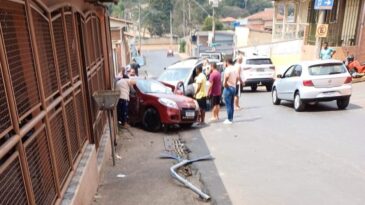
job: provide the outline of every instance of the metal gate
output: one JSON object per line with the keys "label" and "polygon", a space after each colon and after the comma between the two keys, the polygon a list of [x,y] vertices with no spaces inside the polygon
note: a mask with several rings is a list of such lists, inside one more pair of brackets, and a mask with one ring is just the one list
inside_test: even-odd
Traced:
{"label": "metal gate", "polygon": [[61,198],[68,183],[74,171],[84,147],[87,142],[98,144],[106,122],[106,116],[97,110],[91,97],[93,92],[110,87],[105,81],[108,77],[106,73],[108,61],[104,56],[107,41],[102,39],[102,34],[107,32],[108,25],[103,27],[100,18],[105,16],[105,12],[101,15],[92,11],[86,14],[80,13],[70,6],[60,7],[51,11],[38,1],[2,0],[0,4],[0,173],[0,204],[53,204]]}

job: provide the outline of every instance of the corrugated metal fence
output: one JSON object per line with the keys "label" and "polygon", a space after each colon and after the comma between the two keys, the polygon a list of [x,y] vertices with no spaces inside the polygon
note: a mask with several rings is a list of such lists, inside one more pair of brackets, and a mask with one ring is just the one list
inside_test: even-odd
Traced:
{"label": "corrugated metal fence", "polygon": [[0,204],[52,204],[61,198],[65,188],[76,166],[79,157],[86,143],[90,142],[98,145],[106,120],[106,116],[97,110],[96,106],[91,98],[92,93],[107,88],[106,78],[108,78],[105,65],[109,59],[104,57],[103,47],[107,48],[105,39],[101,35],[107,36],[109,27],[107,21],[102,24],[100,18],[93,12],[83,14],[70,7],[62,7],[51,11],[42,4],[31,1],[16,1],[0,0],[0,134]]}

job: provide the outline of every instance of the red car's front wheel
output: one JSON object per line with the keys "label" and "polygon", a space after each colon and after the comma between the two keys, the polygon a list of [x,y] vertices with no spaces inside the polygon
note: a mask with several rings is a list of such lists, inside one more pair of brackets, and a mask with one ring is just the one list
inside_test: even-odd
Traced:
{"label": "red car's front wheel", "polygon": [[142,122],[143,124],[144,129],[151,132],[156,132],[160,130],[162,126],[161,120],[160,119],[159,114],[156,109],[152,108],[148,108],[144,113]]}

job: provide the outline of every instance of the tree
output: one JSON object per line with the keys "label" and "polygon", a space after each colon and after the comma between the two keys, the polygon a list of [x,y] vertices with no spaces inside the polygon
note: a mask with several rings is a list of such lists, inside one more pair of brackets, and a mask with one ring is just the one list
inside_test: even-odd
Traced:
{"label": "tree", "polygon": [[265,0],[248,0],[247,3],[246,7],[251,15],[252,14],[253,14],[263,10],[266,8],[270,8],[273,7],[271,1]]}
{"label": "tree", "polygon": [[230,6],[234,6],[242,8],[245,8],[246,6],[246,1],[248,0],[224,0],[223,3],[225,5]]}
{"label": "tree", "polygon": [[[210,31],[212,30],[213,18],[211,17],[206,17],[205,21],[204,19],[203,30],[206,31]],[[222,30],[224,26],[223,25],[222,23],[217,20],[215,22],[215,30]]]}
{"label": "tree", "polygon": [[165,33],[169,32],[170,28],[169,23],[170,23],[169,18],[170,20],[170,11],[172,10],[173,6],[173,2],[170,0],[150,0],[147,12],[149,12],[149,14],[148,19],[147,17],[145,21],[146,26],[152,36],[153,35],[161,36]]}

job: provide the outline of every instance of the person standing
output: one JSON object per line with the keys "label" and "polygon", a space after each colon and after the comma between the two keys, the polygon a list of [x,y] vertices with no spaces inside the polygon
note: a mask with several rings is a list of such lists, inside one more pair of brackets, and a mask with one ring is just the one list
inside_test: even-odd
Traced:
{"label": "person standing", "polygon": [[213,112],[213,116],[211,120],[214,121],[219,120],[220,103],[222,86],[221,78],[221,74],[220,73],[217,69],[217,65],[214,61],[212,64],[211,62],[211,71],[209,79],[211,86],[210,84],[209,93],[208,91],[210,98],[211,96],[211,102],[213,107],[212,114]]}
{"label": "person standing", "polygon": [[224,124],[231,124],[233,123],[234,109],[234,98],[236,90],[237,80],[238,82],[239,76],[237,70],[233,65],[233,62],[231,58],[229,58],[225,60],[225,66],[226,68],[224,74],[223,87],[224,85],[223,96],[225,101],[227,113],[227,118],[224,122]]}
{"label": "person standing", "polygon": [[207,102],[206,95],[207,97],[206,88],[206,77],[203,73],[202,71],[202,67],[201,65],[196,68],[196,73],[197,75],[195,79],[196,88],[195,95],[194,95],[199,105],[200,110],[200,124],[205,124],[205,113],[207,105],[206,100]]}
{"label": "person standing", "polygon": [[337,52],[333,49],[328,47],[328,42],[325,42],[322,49],[320,53],[320,59],[325,60],[332,59],[333,55]]}
{"label": "person standing", "polygon": [[127,78],[129,77],[121,73],[122,78],[117,81],[116,85],[116,89],[119,90],[120,94],[118,103],[117,108],[117,112],[118,124],[126,128],[128,127],[127,121],[128,119],[128,107],[129,103],[130,87],[134,84],[132,80]]}
{"label": "person standing", "polygon": [[235,110],[239,110],[241,108],[239,103],[240,97],[241,87],[242,87],[244,83],[243,78],[243,57],[241,53],[237,58],[237,60],[235,66],[236,69],[239,77],[239,80],[237,82],[235,94],[234,99],[234,108]]}

